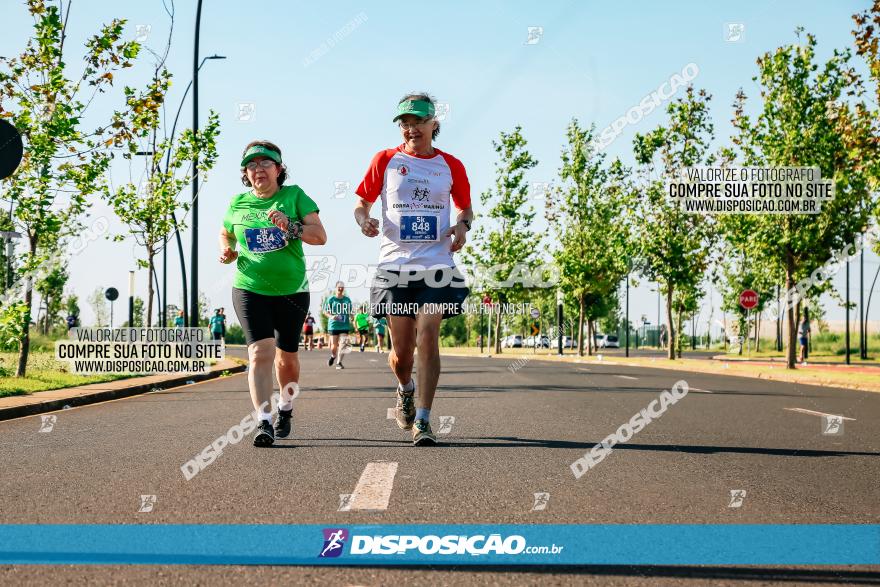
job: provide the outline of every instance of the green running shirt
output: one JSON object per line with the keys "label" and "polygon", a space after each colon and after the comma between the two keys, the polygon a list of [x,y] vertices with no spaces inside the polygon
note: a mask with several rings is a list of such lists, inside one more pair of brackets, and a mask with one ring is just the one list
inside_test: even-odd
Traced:
{"label": "green running shirt", "polygon": [[300,238],[288,243],[283,238],[283,232],[268,220],[268,213],[272,210],[280,210],[294,222],[301,222],[308,214],[319,211],[317,204],[296,185],[282,187],[271,198],[259,198],[250,190],[233,197],[223,220],[223,225],[227,231],[235,235],[238,246],[237,269],[233,285],[237,288],[269,296],[278,296],[309,291],[302,244]]}

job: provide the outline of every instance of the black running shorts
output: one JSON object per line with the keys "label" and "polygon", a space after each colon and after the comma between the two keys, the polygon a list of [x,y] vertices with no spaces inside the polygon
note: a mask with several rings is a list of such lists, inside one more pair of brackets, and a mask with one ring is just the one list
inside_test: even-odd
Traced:
{"label": "black running shorts", "polygon": [[233,305],[244,332],[248,345],[265,338],[275,338],[276,347],[288,352],[298,352],[300,335],[310,303],[310,293],[306,292],[277,296],[269,296],[233,287]]}
{"label": "black running shorts", "polygon": [[464,278],[458,270],[453,267],[413,272],[379,269],[372,283],[371,290],[371,314],[377,319],[388,315],[415,318],[416,311],[426,305],[436,307],[438,311],[442,309],[444,319],[461,314],[464,310],[463,305],[469,293]]}

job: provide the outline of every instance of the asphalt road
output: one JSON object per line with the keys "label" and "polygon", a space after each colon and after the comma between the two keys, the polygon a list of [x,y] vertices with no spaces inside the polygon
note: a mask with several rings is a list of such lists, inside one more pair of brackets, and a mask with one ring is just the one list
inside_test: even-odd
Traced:
{"label": "asphalt road", "polygon": [[[382,354],[353,352],[342,372],[327,367],[325,351],[302,352],[302,393],[295,403],[294,436],[270,449],[255,449],[249,439],[225,449],[221,457],[187,482],[179,467],[251,411],[245,374],[111,402],[57,412],[51,432],[40,432],[41,416],[0,422],[0,447],[5,465],[0,482],[2,523],[240,523],[349,525],[367,523],[595,524],[600,523],[880,523],[880,426],[880,394],[657,369],[530,360],[447,357],[432,415],[435,432],[446,422],[440,448],[416,448],[387,415],[394,402],[394,382]],[[649,567],[507,568],[330,568],[324,567],[40,566],[0,568],[0,584],[249,584],[403,585],[430,582],[439,585],[609,584],[614,585],[797,584],[880,583],[880,568]],[[688,383],[691,393],[578,480],[569,465],[681,378]],[[359,510],[358,481],[370,463],[397,463],[384,510]],[[822,434],[822,413],[846,416],[841,435]],[[152,512],[138,512],[143,494],[157,496]],[[537,492],[550,493],[546,509],[532,512]],[[350,511],[339,511],[341,495],[353,495]],[[730,492],[746,491],[740,503]]]}

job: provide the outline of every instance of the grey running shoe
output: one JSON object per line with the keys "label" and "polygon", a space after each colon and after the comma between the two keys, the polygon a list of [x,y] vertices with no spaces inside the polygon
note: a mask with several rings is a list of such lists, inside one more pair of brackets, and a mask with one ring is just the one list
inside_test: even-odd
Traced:
{"label": "grey running shoe", "polygon": [[429,421],[422,419],[420,419],[415,421],[413,428],[413,442],[414,446],[433,446],[437,444],[436,438],[431,429]]}
{"label": "grey running shoe", "polygon": [[410,430],[413,426],[416,413],[416,409],[414,403],[414,395],[415,389],[409,392],[404,392],[398,386],[397,395],[397,400],[395,414],[396,421],[399,427],[404,430]]}

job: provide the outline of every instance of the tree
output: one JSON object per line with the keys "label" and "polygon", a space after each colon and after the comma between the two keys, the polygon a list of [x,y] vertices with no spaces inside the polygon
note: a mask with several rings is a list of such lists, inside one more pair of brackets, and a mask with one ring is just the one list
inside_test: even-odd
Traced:
{"label": "tree", "polygon": [[[578,301],[578,332],[582,333],[586,319],[588,335],[587,353],[592,355],[593,341],[593,321],[607,314],[621,279],[627,272],[627,258],[631,248],[630,225],[627,216],[627,210],[632,201],[632,191],[628,179],[629,171],[616,159],[607,170],[603,165],[606,154],[596,151],[593,128],[582,129],[574,118],[567,128],[568,146],[562,150],[562,164],[559,171],[562,185],[547,202],[546,216],[555,233],[558,245],[553,252],[554,260],[560,270],[560,287]],[[583,336],[578,335],[578,355],[584,356]]]}
{"label": "tree", "polygon": [[175,304],[168,304],[167,309],[167,323],[162,325],[162,327],[169,327],[173,326],[175,318],[176,318],[181,308]]}
{"label": "tree", "polygon": [[78,303],[78,298],[75,294],[70,294],[65,300],[64,304],[68,315],[79,316],[80,310]]}
{"label": "tree", "polygon": [[[535,268],[536,235],[530,230],[535,214],[531,205],[527,206],[528,186],[525,180],[525,172],[536,166],[537,162],[526,149],[527,142],[521,134],[521,127],[517,126],[511,133],[500,132],[500,141],[493,141],[493,146],[500,159],[495,164],[496,176],[495,189],[484,192],[481,196],[481,202],[487,210],[485,216],[495,222],[489,230],[481,224],[475,231],[473,244],[466,246],[464,255],[469,265],[485,270],[490,268],[492,274],[477,286],[481,293],[489,294],[494,302],[502,304],[524,298],[525,290],[521,277],[526,274],[530,275]],[[495,352],[500,353],[501,319],[496,319],[494,329]]]}
{"label": "tree", "polygon": [[[17,171],[7,180],[7,195],[15,205],[13,217],[28,246],[23,258],[22,272],[31,276],[47,259],[47,252],[55,249],[59,241],[79,228],[77,220],[85,209],[89,195],[106,190],[102,181],[111,160],[104,147],[112,146],[123,129],[107,125],[90,132],[82,129],[87,112],[97,94],[104,93],[112,86],[114,72],[131,66],[140,47],[135,41],[122,41],[124,20],[114,19],[86,41],[85,67],[76,81],[67,77],[64,53],[70,5],[62,17],[58,6],[47,6],[43,0],[28,0],[27,5],[34,22],[34,31],[22,53],[16,57],[0,57],[0,117],[9,119],[22,135],[26,154]],[[33,297],[33,288],[29,279],[23,295],[17,376],[25,376],[30,343],[30,319]],[[62,203],[62,195],[70,200]]]}
{"label": "tree", "polygon": [[[137,259],[138,266],[148,270],[147,327],[152,324],[154,291],[153,286],[154,258],[170,234],[184,227],[175,221],[174,214],[178,209],[189,210],[189,202],[179,199],[181,192],[192,183],[192,176],[199,173],[207,180],[207,171],[213,168],[217,157],[216,138],[219,133],[219,115],[211,110],[206,125],[197,133],[188,128],[178,136],[165,136],[164,106],[172,76],[165,66],[171,43],[173,18],[163,56],[157,56],[151,81],[142,91],[125,86],[126,108],[114,114],[114,126],[128,130],[121,137],[124,158],[129,161],[129,181],[117,187],[110,195],[110,203],[118,217],[128,228],[125,234],[115,235],[114,240],[121,241],[131,236],[146,252],[145,258]],[[145,167],[138,180],[131,175],[131,162],[138,154],[142,154]],[[193,170],[191,163],[197,157],[198,167]]]}
{"label": "tree", "polygon": [[129,327],[143,327],[145,324],[144,316],[145,304],[143,299],[136,295],[133,300],[133,319],[131,325],[127,321],[122,325]]}
{"label": "tree", "polygon": [[[732,140],[741,161],[746,165],[818,167],[823,178],[834,182],[835,198],[824,203],[820,214],[800,215],[750,215],[744,219],[749,246],[758,262],[785,275],[785,291],[792,291],[796,284],[805,284],[806,296],[819,282],[808,278],[836,252],[854,241],[856,236],[867,228],[871,205],[867,207],[871,172],[864,159],[876,157],[877,141],[868,136],[869,128],[862,124],[851,125],[842,133],[842,123],[852,112],[847,102],[862,92],[862,81],[850,64],[849,50],[837,51],[820,67],[815,62],[816,39],[808,33],[802,43],[783,46],[758,58],[759,75],[755,78],[761,85],[762,108],[755,119],[745,113],[747,100],[743,90],[739,91],[735,102],[734,123],[737,133]],[[800,313],[800,302],[786,302],[788,331],[787,368],[795,369],[796,332]],[[851,147],[857,143],[870,152],[863,157],[854,157]]]}
{"label": "tree", "polygon": [[[678,290],[683,299],[699,298],[699,285],[706,273],[715,236],[713,218],[687,213],[666,197],[663,181],[648,178],[638,209],[639,221],[635,224],[638,244],[638,262],[641,273],[651,280],[659,283],[661,292],[666,296],[668,359],[675,359],[677,331],[673,321],[675,306],[673,301]],[[669,117],[668,127],[661,126],[645,135],[637,134],[634,140],[634,149],[637,161],[652,171],[657,157],[666,177],[678,177],[683,168],[701,165],[710,165],[715,159],[708,152],[708,146],[712,138],[713,126],[709,118],[708,102],[712,98],[704,90],[696,91],[689,85],[685,96],[669,104],[666,110]]]}
{"label": "tree", "polygon": [[41,295],[45,309],[44,319],[42,327],[43,334],[49,334],[52,325],[56,323],[60,317],[60,313],[62,306],[64,288],[69,277],[66,264],[58,263],[53,263],[50,271],[40,279],[36,281],[34,286],[37,292]]}
{"label": "tree", "polygon": [[98,286],[87,299],[87,303],[91,306],[95,317],[95,327],[106,327],[109,322],[109,315],[107,305],[107,301],[105,297],[103,288]]}
{"label": "tree", "polygon": [[204,327],[209,325],[210,318],[213,314],[213,311],[209,310],[210,306],[210,301],[204,292],[200,290],[198,293],[198,322],[199,326]]}

